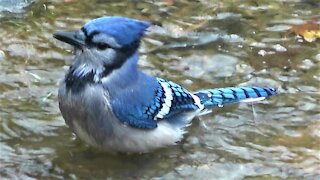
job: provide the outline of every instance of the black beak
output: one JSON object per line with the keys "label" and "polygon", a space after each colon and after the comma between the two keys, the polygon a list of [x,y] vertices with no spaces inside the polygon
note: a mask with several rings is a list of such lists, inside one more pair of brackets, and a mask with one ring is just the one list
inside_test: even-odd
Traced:
{"label": "black beak", "polygon": [[76,47],[80,49],[81,49],[86,46],[85,41],[85,39],[83,33],[79,33],[79,31],[74,31],[72,32],[57,32],[53,34],[53,37],[63,42],[67,43]]}

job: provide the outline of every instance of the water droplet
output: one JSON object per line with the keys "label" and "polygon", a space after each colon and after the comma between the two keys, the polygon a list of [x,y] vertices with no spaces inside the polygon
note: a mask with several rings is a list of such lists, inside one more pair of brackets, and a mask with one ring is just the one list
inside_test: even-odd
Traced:
{"label": "water droplet", "polygon": [[5,54],[1,49],[0,52],[0,61],[5,59]]}
{"label": "water droplet", "polygon": [[272,46],[273,48],[274,49],[278,52],[286,52],[287,50],[285,47],[279,44],[274,45]]}
{"label": "water droplet", "polygon": [[219,106],[220,108],[224,106],[222,104],[218,104],[218,108]]}

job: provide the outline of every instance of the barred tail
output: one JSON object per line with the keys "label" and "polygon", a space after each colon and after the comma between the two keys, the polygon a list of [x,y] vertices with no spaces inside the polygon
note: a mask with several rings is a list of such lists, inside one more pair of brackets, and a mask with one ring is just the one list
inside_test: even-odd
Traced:
{"label": "barred tail", "polygon": [[216,89],[202,90],[195,92],[194,91],[194,95],[198,96],[200,99],[205,108],[212,108],[217,106],[221,106],[240,102],[253,102],[262,100],[269,96],[272,96],[277,94],[276,90],[271,88],[251,87],[229,87],[225,88],[220,88]]}

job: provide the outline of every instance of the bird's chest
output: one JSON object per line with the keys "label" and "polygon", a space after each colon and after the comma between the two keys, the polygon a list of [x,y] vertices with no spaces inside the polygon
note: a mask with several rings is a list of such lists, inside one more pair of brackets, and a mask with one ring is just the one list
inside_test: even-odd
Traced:
{"label": "bird's chest", "polygon": [[58,95],[59,99],[59,107],[65,119],[69,119],[71,117],[83,117],[87,114],[90,114],[92,107],[91,109],[90,103],[92,106],[95,102],[96,104],[96,98],[93,96],[100,96],[102,97],[100,91],[99,93],[99,88],[95,88],[90,85],[85,85],[78,89],[74,86],[70,87],[67,83],[62,83],[60,87]]}
{"label": "bird's chest", "polygon": [[79,137],[87,142],[92,142],[92,138],[93,139],[98,142],[101,137],[109,135],[112,131],[112,126],[113,117],[110,105],[108,96],[108,92],[98,85],[88,85],[84,87],[81,91],[74,92],[69,89],[63,84],[62,84],[59,90],[59,107],[62,114],[67,124]]}

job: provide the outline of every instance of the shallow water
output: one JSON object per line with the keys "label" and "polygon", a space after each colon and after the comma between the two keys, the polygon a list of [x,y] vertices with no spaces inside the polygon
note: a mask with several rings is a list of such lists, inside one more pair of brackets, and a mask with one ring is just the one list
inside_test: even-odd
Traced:
{"label": "shallow water", "polygon": [[[30,178],[41,179],[86,179],[90,178],[101,179],[111,178],[116,179],[284,179],[320,179],[320,94],[319,90],[320,74],[320,47],[319,40],[311,43],[305,42],[289,30],[292,25],[304,23],[314,19],[319,22],[320,6],[317,0],[293,0],[253,1],[249,0],[233,1],[202,0],[198,1],[175,1],[171,0],[134,2],[112,2],[100,0],[90,3],[84,0],[72,1],[38,1],[28,8],[26,13],[0,19],[0,177],[24,179]],[[90,19],[104,15],[122,15],[151,21],[159,26],[151,28],[141,47],[140,67],[150,74],[176,81],[191,90],[239,85],[257,85],[275,87],[280,94],[258,104],[246,104],[234,105],[216,109],[211,113],[193,121],[186,138],[177,146],[165,148],[148,154],[107,154],[88,147],[83,143],[75,138],[65,124],[59,112],[57,98],[58,83],[72,59],[70,47],[53,39],[52,32],[77,29]]]}

